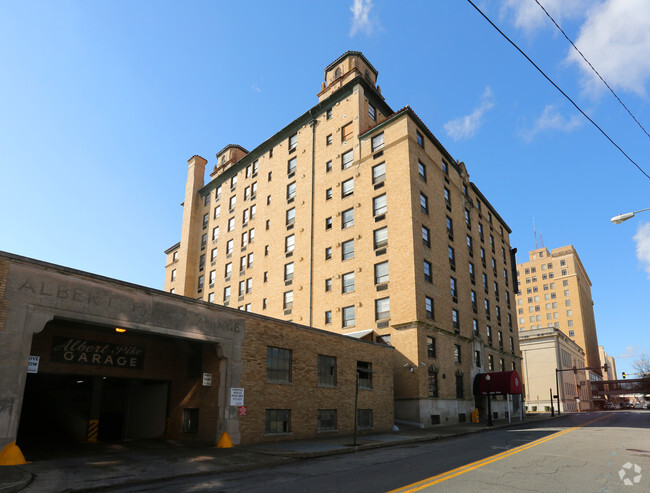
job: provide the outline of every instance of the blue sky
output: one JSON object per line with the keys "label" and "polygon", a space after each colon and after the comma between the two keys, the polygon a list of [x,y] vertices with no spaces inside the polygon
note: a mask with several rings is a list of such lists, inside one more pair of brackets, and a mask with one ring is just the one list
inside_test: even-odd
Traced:
{"label": "blue sky", "polygon": [[[647,323],[650,318],[650,211],[615,227],[608,220],[616,214],[650,207],[649,181],[465,1],[421,1],[353,0],[322,2],[29,1],[0,3],[0,249],[156,288],[163,287],[165,250],[179,240],[187,160],[196,153],[214,164],[215,154],[229,142],[253,148],[315,104],[325,66],[347,50],[361,50],[378,70],[382,93],[394,110],[409,104],[456,158],[466,163],[471,177],[514,231],[510,239],[522,262],[537,241],[551,249],[573,243],[591,279],[599,343],[617,359],[618,371],[630,372],[634,356],[650,352]],[[643,0],[540,0],[644,126],[650,129],[650,6]],[[593,74],[577,62],[570,46],[533,0],[478,1],[480,7],[649,174],[650,140]]]}

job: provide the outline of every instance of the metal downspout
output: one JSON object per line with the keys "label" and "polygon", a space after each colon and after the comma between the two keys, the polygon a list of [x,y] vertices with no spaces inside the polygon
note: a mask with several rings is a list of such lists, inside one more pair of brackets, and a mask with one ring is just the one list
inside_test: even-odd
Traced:
{"label": "metal downspout", "polygon": [[315,183],[315,137],[317,121],[312,114],[312,119],[310,123],[312,130],[312,148],[311,171],[311,188],[310,221],[310,256],[309,260],[310,264],[309,279],[309,321],[308,326],[313,327],[313,282],[314,254],[313,250],[314,246],[314,236],[313,232],[314,218]]}

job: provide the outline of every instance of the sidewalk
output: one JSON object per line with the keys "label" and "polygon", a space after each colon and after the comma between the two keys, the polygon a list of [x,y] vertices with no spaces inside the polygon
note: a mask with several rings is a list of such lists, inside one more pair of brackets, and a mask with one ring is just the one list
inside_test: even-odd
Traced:
{"label": "sidewalk", "polygon": [[[336,436],[307,440],[300,440],[266,443],[224,449],[168,440],[157,440],[103,444],[84,444],[75,449],[75,455],[41,460],[20,466],[0,466],[0,493],[8,493],[22,490],[34,493],[64,491],[89,491],[109,486],[130,485],[156,480],[179,477],[256,469],[307,458],[354,452],[377,448],[458,436],[521,424],[520,419],[513,419],[511,424],[504,420],[495,420],[493,428],[488,428],[485,423],[465,423],[425,429],[412,429],[391,433],[358,435],[355,447],[352,436]],[[526,415],[523,424],[532,424],[552,418],[547,414]]]}

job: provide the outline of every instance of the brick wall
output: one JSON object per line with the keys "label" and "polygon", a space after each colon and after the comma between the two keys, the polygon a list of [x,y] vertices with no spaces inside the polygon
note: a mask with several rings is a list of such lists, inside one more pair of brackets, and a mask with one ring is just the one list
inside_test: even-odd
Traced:
{"label": "brick wall", "polygon": [[[291,325],[277,321],[251,317],[247,320],[246,335],[242,350],[243,371],[242,376],[247,414],[239,418],[242,443],[266,440],[297,439],[318,436],[317,421],[317,409],[337,409],[337,429],[335,434],[353,434],[355,386],[357,360],[372,363],[372,390],[359,390],[358,409],[373,409],[373,431],[389,431],[393,424],[393,391],[392,348],[340,336],[332,335],[322,331]],[[291,383],[283,384],[267,383],[267,346],[292,349]],[[289,434],[265,434],[265,418],[267,409],[291,409],[291,428]],[[337,384],[334,388],[318,386],[318,354],[337,357]]]}

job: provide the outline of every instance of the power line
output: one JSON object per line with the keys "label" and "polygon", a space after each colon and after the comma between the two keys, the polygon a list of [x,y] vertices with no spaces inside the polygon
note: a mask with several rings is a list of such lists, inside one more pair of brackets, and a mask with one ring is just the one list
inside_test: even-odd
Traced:
{"label": "power line", "polygon": [[608,134],[585,113],[560,87],[537,65],[516,44],[492,22],[493,21],[475,5],[472,0],[467,0],[505,39],[525,57],[570,103],[590,122],[602,133],[604,137],[621,152],[646,178],[650,179],[650,176],[617,144],[610,138]]}
{"label": "power line", "polygon": [[648,138],[650,138],[650,135],[643,126],[631,112],[628,108],[610,86],[593,66],[586,58],[573,42],[539,1],[535,0],[535,1],[557,28],[564,36],[578,53],[605,85],[637,124],[641,128]]}

